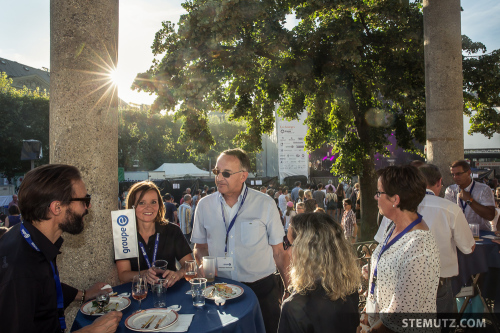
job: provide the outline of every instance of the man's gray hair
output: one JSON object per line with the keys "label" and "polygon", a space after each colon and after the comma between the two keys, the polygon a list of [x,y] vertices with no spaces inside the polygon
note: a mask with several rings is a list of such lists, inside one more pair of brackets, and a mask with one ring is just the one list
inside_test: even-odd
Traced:
{"label": "man's gray hair", "polygon": [[249,158],[245,151],[239,148],[234,148],[236,149],[229,149],[222,152],[221,155],[225,155],[234,156],[240,161],[241,169],[247,172],[249,172],[251,167]]}

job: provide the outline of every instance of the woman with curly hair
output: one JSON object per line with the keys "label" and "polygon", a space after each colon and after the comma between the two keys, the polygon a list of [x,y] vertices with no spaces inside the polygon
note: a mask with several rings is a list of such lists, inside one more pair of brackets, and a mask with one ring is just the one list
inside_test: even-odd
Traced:
{"label": "woman with curly hair", "polygon": [[291,296],[284,301],[281,312],[278,333],[290,332],[355,332],[359,324],[358,305],[359,297],[357,291],[360,285],[360,275],[352,245],[346,240],[341,226],[330,216],[324,213],[303,213],[295,216],[284,239],[284,248],[291,251],[291,262],[289,271]]}
{"label": "woman with curly hair", "polygon": [[[192,252],[190,247],[180,228],[175,223],[170,223],[163,218],[165,214],[165,209],[159,189],[153,182],[147,181],[143,181],[134,184],[130,189],[126,201],[126,209],[134,208],[136,213],[137,233],[137,238],[140,246],[139,255],[141,274],[147,274],[150,283],[157,279],[156,275],[151,267],[154,260],[165,260],[168,262],[167,269],[162,278],[166,280],[168,287],[172,286],[176,282],[183,278],[184,269],[177,271],[175,264],[176,258],[184,268],[185,260],[193,260]],[[122,283],[131,282],[134,276],[138,274],[139,269],[138,265],[137,258],[131,258],[116,261],[119,279]]]}

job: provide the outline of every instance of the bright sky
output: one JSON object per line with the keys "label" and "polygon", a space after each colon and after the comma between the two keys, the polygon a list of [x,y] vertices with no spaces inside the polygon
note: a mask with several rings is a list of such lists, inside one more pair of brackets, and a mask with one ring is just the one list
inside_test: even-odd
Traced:
{"label": "bright sky", "polygon": [[[119,37],[119,96],[127,102],[150,104],[154,101],[154,97],[144,93],[132,92],[130,87],[134,78],[137,73],[146,71],[151,65],[153,58],[151,47],[155,34],[161,27],[161,21],[168,21],[177,23],[179,18],[185,11],[181,6],[182,0],[120,0]],[[50,67],[50,0],[0,0],[0,29],[1,33],[0,44],[0,57],[15,61],[35,68]],[[487,47],[489,52],[500,47],[500,0],[462,0],[462,34],[466,34],[474,41],[482,41]]]}

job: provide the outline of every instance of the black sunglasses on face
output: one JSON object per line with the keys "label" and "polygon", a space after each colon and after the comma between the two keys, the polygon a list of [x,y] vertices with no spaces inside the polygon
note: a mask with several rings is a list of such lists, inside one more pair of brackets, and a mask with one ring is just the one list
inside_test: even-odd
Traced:
{"label": "black sunglasses on face", "polygon": [[238,173],[245,172],[244,170],[236,171],[238,172],[231,173],[227,171],[221,171],[215,168],[212,170],[213,174],[217,176],[217,175],[222,174],[222,175],[224,178],[228,178],[232,175]]}
{"label": "black sunglasses on face", "polygon": [[286,235],[283,238],[283,246],[284,250],[286,250],[292,246],[293,246],[293,243],[292,245]]}
{"label": "black sunglasses on face", "polygon": [[73,198],[69,200],[70,202],[73,201],[80,201],[84,202],[84,203],[87,209],[89,207],[91,199],[91,195],[89,194],[88,194],[83,198]]}

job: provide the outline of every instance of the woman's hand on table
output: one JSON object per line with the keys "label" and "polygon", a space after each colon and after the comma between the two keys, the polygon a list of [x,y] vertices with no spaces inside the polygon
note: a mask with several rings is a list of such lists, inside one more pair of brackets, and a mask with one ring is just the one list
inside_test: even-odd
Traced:
{"label": "woman's hand on table", "polygon": [[180,269],[179,271],[175,271],[167,270],[164,272],[163,277],[168,288],[174,285],[177,281],[181,280],[184,276],[184,269]]}
{"label": "woman's hand on table", "polygon": [[156,275],[156,272],[152,269],[154,268],[149,268],[146,273],[146,279],[148,283],[152,285],[155,281],[159,279]]}

